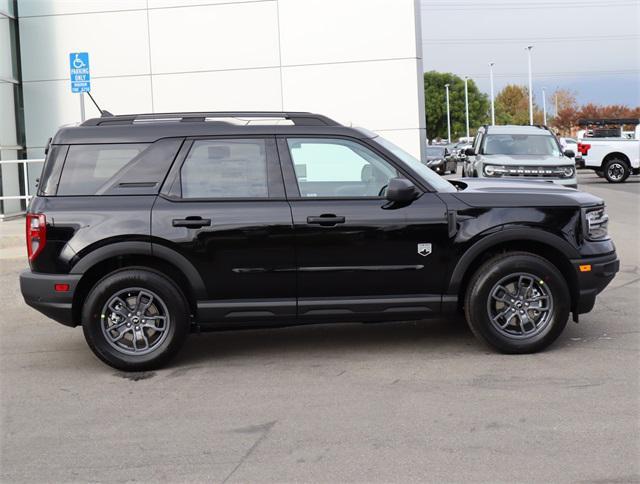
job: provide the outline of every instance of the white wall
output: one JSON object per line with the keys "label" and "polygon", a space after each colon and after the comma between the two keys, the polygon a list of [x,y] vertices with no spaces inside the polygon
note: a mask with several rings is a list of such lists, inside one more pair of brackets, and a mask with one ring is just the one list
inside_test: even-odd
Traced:
{"label": "white wall", "polygon": [[[87,50],[90,54],[92,92],[102,107],[116,114],[140,112],[242,110],[288,110],[320,112],[346,124],[360,125],[382,134],[419,157],[423,151],[425,135],[419,0],[19,0],[20,31],[27,141],[31,153],[36,155],[59,125],[80,121],[79,98],[71,93],[68,78],[68,53]],[[97,110],[87,102],[87,116],[97,116]]]}

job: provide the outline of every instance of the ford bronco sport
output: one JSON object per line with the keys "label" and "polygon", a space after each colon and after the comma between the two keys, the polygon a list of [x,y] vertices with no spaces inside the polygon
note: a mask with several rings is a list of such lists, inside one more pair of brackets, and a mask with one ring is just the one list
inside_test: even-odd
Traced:
{"label": "ford bronco sport", "polygon": [[36,198],[31,201],[26,219],[27,248],[30,267],[19,276],[25,302],[49,317],[68,326],[82,326],[88,344],[100,360],[118,369],[134,371],[158,368],[178,351],[190,331],[338,322],[374,322],[422,319],[463,310],[474,335],[504,353],[526,353],[544,349],[560,335],[572,311],[574,318],[591,310],[597,297],[619,269],[615,248],[607,233],[607,217],[602,199],[551,183],[487,179],[445,180],[394,144],[366,130],[345,127],[324,116],[307,113],[232,112],[109,116],[91,119],[78,126],[61,128],[50,142]]}
{"label": "ford bronco sport", "polygon": [[575,152],[568,149],[563,151],[560,142],[546,126],[493,125],[480,127],[471,148],[465,149],[466,161],[462,170],[465,176],[485,178],[501,178],[549,181],[568,187],[577,188]]}

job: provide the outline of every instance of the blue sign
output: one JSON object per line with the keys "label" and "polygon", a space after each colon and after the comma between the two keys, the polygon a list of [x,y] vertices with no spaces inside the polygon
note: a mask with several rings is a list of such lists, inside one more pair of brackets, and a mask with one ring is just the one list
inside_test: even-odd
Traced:
{"label": "blue sign", "polygon": [[89,92],[91,89],[90,79],[89,56],[88,52],[82,52],[78,53],[70,53],[70,71],[71,89],[73,93]]}

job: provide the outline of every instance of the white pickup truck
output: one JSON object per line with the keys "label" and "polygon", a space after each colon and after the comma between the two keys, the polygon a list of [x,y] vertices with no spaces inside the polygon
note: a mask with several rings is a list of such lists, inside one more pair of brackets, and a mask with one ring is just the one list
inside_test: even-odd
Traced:
{"label": "white pickup truck", "polygon": [[600,176],[605,177],[609,183],[622,183],[632,174],[636,175],[640,174],[640,126],[639,121],[635,120],[635,131],[623,133],[620,137],[583,137],[579,139],[577,149],[581,153],[585,168],[592,169]]}

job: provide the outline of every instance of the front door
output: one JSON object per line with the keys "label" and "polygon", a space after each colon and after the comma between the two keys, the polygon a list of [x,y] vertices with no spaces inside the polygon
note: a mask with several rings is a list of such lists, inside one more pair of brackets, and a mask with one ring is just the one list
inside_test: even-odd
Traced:
{"label": "front door", "polygon": [[273,137],[259,138],[212,138],[186,141],[152,211],[152,231],[154,252],[166,249],[177,252],[194,267],[203,282],[205,295],[198,300],[198,322],[232,323],[251,322],[292,322],[296,317],[295,266],[292,219],[289,205],[285,199],[281,172]]}
{"label": "front door", "polygon": [[296,260],[298,271],[298,315],[301,320],[367,320],[410,319],[424,317],[440,310],[443,276],[445,272],[447,239],[446,206],[435,193],[424,193],[412,203],[404,207],[390,206],[383,195],[390,178],[404,176],[393,163],[359,140],[343,138],[300,138],[290,137],[277,140],[287,186],[287,194],[292,210],[296,240]]}

